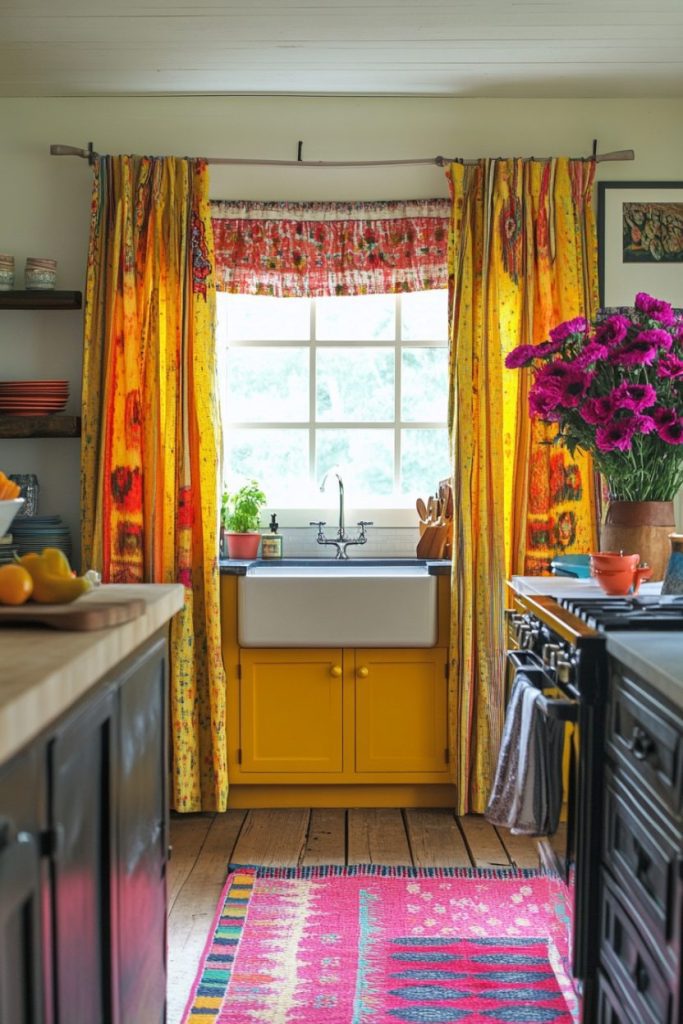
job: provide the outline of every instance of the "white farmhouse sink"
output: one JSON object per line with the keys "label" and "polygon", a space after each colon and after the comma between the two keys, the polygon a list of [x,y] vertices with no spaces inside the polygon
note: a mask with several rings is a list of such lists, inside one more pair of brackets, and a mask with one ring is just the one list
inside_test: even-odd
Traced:
{"label": "white farmhouse sink", "polygon": [[238,642],[245,647],[427,647],[435,645],[437,638],[437,578],[428,574],[425,564],[366,565],[350,561],[331,565],[287,565],[280,562],[271,566],[260,563],[248,567],[246,575],[238,578]]}

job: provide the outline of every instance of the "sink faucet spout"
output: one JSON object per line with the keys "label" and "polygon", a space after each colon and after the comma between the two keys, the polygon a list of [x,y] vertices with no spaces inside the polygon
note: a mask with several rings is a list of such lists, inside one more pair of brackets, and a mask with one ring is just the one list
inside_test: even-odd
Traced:
{"label": "sink faucet spout", "polygon": [[328,476],[333,475],[337,477],[339,489],[339,519],[338,536],[340,540],[343,540],[345,535],[344,526],[344,486],[340,473],[334,470],[330,470],[323,477],[320,487],[320,491],[324,492],[325,487]]}

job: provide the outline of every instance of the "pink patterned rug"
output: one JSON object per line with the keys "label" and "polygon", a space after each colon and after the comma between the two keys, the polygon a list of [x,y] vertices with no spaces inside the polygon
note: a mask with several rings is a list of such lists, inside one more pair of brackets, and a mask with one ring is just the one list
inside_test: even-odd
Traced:
{"label": "pink patterned rug", "polygon": [[185,1024],[463,1024],[572,1024],[576,1011],[573,990],[563,968],[566,921],[559,883],[537,872],[454,869],[398,869],[363,867],[302,869],[239,869],[229,875],[183,1019]]}

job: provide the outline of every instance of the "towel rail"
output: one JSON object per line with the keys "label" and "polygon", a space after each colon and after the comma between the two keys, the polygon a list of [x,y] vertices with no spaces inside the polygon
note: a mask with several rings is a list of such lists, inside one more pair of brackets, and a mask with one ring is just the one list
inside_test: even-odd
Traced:
{"label": "towel rail", "polygon": [[[538,705],[544,715],[561,721],[574,723],[578,721],[579,708],[578,704],[574,698],[578,695],[572,686],[561,684],[553,679],[539,661],[536,655],[529,651],[523,650],[510,650],[507,654],[509,660],[514,667],[516,672],[521,670],[528,679],[531,684],[539,690]],[[544,690],[558,690],[565,694],[565,698],[546,697]]]}

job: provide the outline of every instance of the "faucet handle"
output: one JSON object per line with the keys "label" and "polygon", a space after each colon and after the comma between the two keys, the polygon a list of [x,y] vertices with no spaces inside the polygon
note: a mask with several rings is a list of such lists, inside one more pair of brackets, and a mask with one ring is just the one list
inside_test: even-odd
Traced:
{"label": "faucet handle", "polygon": [[326,525],[326,521],[312,521],[308,523],[311,526],[316,526],[320,528],[325,525]]}
{"label": "faucet handle", "polygon": [[358,521],[357,525],[364,527],[363,528],[367,526],[374,525],[373,521],[364,521],[360,520],[362,521]]}

